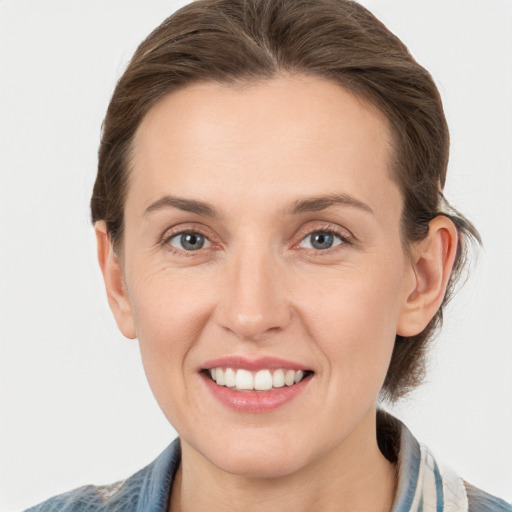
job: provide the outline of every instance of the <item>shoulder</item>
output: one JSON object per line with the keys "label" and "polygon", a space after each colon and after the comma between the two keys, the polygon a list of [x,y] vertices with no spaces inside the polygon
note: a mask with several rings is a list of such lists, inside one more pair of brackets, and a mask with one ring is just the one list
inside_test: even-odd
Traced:
{"label": "shoulder", "polygon": [[468,483],[464,482],[468,499],[468,512],[512,512],[512,505],[475,487]]}
{"label": "shoulder", "polygon": [[389,414],[379,410],[377,419],[378,423],[378,440],[382,453],[392,462],[397,462],[398,472],[398,481],[396,499],[392,512],[405,512],[433,510],[440,512],[512,512],[512,505],[469,484],[449,468],[438,463],[428,448],[420,444],[404,424]]}
{"label": "shoulder", "polygon": [[[119,482],[110,486],[97,486],[89,485],[81,487],[71,491],[51,498],[27,510],[26,512],[51,512],[64,511],[68,512],[77,511],[84,511],[94,510],[96,511],[105,510],[105,505],[112,506],[112,502],[109,498],[115,497],[123,487],[125,482]],[[126,498],[126,492],[124,494]]]}
{"label": "shoulder", "polygon": [[46,501],[27,510],[26,512],[81,512],[96,511],[123,512],[146,511],[151,504],[151,511],[162,512],[166,511],[173,480],[181,459],[181,449],[179,439],[176,439],[162,454],[150,464],[128,478],[110,485],[95,486],[91,485],[84,486],[63,494],[51,498]]}

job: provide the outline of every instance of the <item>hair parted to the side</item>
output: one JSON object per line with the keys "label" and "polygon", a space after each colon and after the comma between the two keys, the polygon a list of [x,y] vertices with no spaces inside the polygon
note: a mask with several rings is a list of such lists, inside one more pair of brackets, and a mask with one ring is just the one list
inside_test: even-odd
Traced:
{"label": "hair parted to the side", "polygon": [[180,9],[159,26],[141,43],[115,89],[104,122],[99,154],[98,172],[91,201],[92,221],[104,220],[115,249],[122,250],[123,210],[129,180],[130,152],[133,137],[145,114],[164,96],[193,83],[212,81],[236,85],[250,83],[284,74],[313,75],[331,80],[381,109],[389,120],[394,140],[393,156],[389,171],[403,193],[402,235],[405,247],[427,236],[429,222],[440,213],[451,218],[459,232],[458,255],[443,305],[423,332],[411,338],[397,337],[382,396],[393,402],[418,385],[424,377],[425,359],[428,343],[442,319],[442,308],[450,298],[464,265],[469,241],[479,240],[479,235],[470,222],[448,205],[441,193],[445,183],[449,149],[449,133],[439,93],[429,73],[414,60],[403,43],[365,8],[352,0],[199,0]]}

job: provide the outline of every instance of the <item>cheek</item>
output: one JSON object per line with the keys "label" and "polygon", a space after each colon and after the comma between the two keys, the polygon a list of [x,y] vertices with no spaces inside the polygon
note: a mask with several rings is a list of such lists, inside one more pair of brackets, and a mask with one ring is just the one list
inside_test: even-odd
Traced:
{"label": "cheek", "polygon": [[[190,276],[188,272],[172,270],[163,266],[154,270],[150,269],[144,273],[132,274],[136,277],[129,280],[132,284],[129,294],[137,330],[137,335],[140,340],[150,343],[160,350],[176,348],[199,332],[207,319],[208,313],[213,306],[214,296],[205,276],[197,275]],[[143,264],[137,268],[146,268]]]}
{"label": "cheek", "polygon": [[161,271],[137,280],[132,292],[132,306],[143,366],[150,387],[161,409],[171,424],[180,432],[185,431],[187,422],[183,423],[183,418],[188,418],[192,423],[201,421],[195,408],[189,406],[191,394],[186,376],[196,371],[190,363],[189,354],[197,342],[209,317],[212,306],[213,296],[206,291],[204,281],[181,278],[178,272]]}
{"label": "cheek", "polygon": [[179,382],[184,371],[191,371],[186,366],[187,360],[186,356],[201,334],[214,306],[214,294],[209,292],[203,279],[188,279],[179,273],[162,270],[137,278],[130,292],[130,297],[142,359],[148,380],[158,399],[158,388],[168,388],[170,382]]}
{"label": "cheek", "polygon": [[329,285],[313,294],[305,295],[302,301],[305,321],[309,331],[313,333],[318,347],[327,361],[334,381],[344,380],[344,385],[352,389],[354,393],[365,387],[380,387],[387,371],[394,344],[399,313],[401,308],[402,266],[380,262],[380,265],[369,265],[370,270],[363,272],[354,268],[343,271],[328,280]]}

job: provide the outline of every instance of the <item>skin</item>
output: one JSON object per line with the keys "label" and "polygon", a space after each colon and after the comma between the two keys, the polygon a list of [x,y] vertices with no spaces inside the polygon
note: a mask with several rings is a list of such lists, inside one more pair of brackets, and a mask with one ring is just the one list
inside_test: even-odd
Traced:
{"label": "skin", "polygon": [[[245,510],[390,511],[396,484],[396,470],[377,449],[375,420],[377,399],[388,367],[396,334],[408,336],[421,332],[440,305],[455,256],[457,233],[452,223],[442,216],[432,220],[428,237],[406,255],[399,228],[403,201],[389,168],[392,143],[387,120],[380,111],[331,82],[315,77],[284,76],[241,87],[208,83],[191,86],[167,96],[145,116],[135,137],[126,206],[123,254],[113,253],[104,222],[97,222],[98,253],[110,304],[120,329],[128,338],[138,337],[147,378],[161,408],[182,439],[182,462],[173,489],[170,510]],[[215,401],[197,370],[206,360],[233,355],[250,358],[270,356],[296,361],[315,372],[303,393],[274,411],[257,414],[236,412]],[[186,211],[159,201],[166,196],[201,201],[217,211],[217,215]],[[291,212],[296,202],[337,194],[345,200],[314,211]],[[201,233],[207,241],[199,251],[185,251],[178,235],[185,230]],[[333,246],[322,251],[311,246],[311,232],[334,232]]]}

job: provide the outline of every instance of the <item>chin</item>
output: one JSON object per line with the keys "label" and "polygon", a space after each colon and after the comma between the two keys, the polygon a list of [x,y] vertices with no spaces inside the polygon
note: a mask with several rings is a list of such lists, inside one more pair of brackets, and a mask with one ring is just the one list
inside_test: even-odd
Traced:
{"label": "chin", "polygon": [[286,436],[278,435],[267,430],[263,436],[261,431],[256,435],[245,435],[241,436],[233,435],[223,443],[211,444],[201,451],[202,455],[219,469],[231,474],[251,478],[273,478],[284,477],[295,473],[308,465],[311,447],[301,441],[300,437],[290,432]]}
{"label": "chin", "polygon": [[280,453],[268,454],[256,453],[246,454],[232,454],[222,457],[222,461],[211,461],[221,470],[231,474],[248,478],[273,479],[288,476],[298,471],[304,467],[305,461]]}

